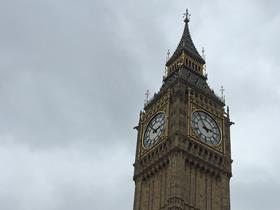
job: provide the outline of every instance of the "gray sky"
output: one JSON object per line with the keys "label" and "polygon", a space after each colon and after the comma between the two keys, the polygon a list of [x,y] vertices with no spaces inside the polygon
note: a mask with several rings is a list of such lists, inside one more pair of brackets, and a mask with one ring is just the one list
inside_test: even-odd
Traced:
{"label": "gray sky", "polygon": [[280,193],[279,166],[280,137],[279,133],[280,99],[279,43],[280,25],[279,2],[274,0],[198,1],[176,0],[172,1],[148,0],[139,1],[123,0],[79,0],[47,0],[43,1],[33,0],[0,0],[0,7],[0,187],[0,210],[87,210],[132,209],[134,184],[132,180],[136,137],[136,133],[132,128],[137,124],[139,111],[143,108],[144,94],[147,88],[153,92],[158,91],[161,85],[167,49],[175,50],[183,30],[182,14],[188,6],[192,14],[190,28],[194,43],[199,50],[205,46],[209,84],[218,94],[221,84],[226,88],[226,101],[230,106],[232,120],[236,123],[232,128],[233,174],[231,185],[231,204],[233,210],[279,210],[277,199]]}

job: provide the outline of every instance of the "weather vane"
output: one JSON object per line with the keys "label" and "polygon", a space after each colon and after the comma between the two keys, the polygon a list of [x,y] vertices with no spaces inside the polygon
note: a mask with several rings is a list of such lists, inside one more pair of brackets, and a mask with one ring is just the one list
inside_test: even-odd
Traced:
{"label": "weather vane", "polygon": [[186,13],[183,14],[183,17],[185,22],[189,22],[190,20],[191,15],[188,10],[189,9],[186,9]]}

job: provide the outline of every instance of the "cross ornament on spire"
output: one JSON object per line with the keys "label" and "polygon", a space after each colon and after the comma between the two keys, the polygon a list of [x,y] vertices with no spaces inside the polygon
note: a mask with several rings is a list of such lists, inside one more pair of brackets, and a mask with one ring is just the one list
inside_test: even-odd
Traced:
{"label": "cross ornament on spire", "polygon": [[185,22],[189,22],[190,20],[191,15],[188,10],[189,9],[186,9],[186,13],[183,14],[183,17]]}

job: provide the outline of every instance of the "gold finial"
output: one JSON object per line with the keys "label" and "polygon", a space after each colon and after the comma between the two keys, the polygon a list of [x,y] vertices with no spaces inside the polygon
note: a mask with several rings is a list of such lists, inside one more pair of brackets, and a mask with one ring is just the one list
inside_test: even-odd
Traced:
{"label": "gold finial", "polygon": [[[204,64],[203,67],[202,71],[203,75],[207,77],[206,64]],[[202,57],[205,62],[206,59],[205,49],[203,46],[202,48]]]}
{"label": "gold finial", "polygon": [[168,74],[168,68],[169,67],[165,66],[164,74],[164,78],[166,78]]}
{"label": "gold finial", "polygon": [[148,89],[145,94],[146,98],[145,100],[145,104],[147,104],[149,100],[149,97],[150,93]]}
{"label": "gold finial", "polygon": [[166,62],[169,60],[170,56],[170,50],[168,49],[166,58]]}
{"label": "gold finial", "polygon": [[224,103],[225,101],[225,97],[224,92],[225,90],[223,86],[222,85],[220,90],[221,92],[221,98]]}
{"label": "gold finial", "polygon": [[205,48],[203,46],[202,49],[202,57],[205,61],[206,57],[205,52]]}
{"label": "gold finial", "polygon": [[[169,61],[170,57],[170,49],[168,49],[166,57],[166,63]],[[165,66],[164,77],[165,79],[167,76],[168,72],[168,68],[169,67]]]}
{"label": "gold finial", "polygon": [[190,20],[191,15],[188,10],[189,9],[186,9],[186,13],[183,14],[184,22],[189,22]]}

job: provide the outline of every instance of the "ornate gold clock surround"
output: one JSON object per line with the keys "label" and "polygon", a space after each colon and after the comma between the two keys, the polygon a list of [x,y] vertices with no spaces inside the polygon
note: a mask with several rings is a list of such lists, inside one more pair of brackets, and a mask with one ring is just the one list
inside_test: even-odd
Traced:
{"label": "ornate gold clock surround", "polygon": [[[167,139],[169,128],[169,112],[170,92],[167,92],[167,93],[159,98],[159,100],[153,101],[152,105],[148,103],[145,108],[149,107],[150,108],[146,109],[148,111],[142,112],[140,114],[140,126],[139,133],[141,134],[140,139],[141,139],[141,143],[142,144],[138,145],[140,151],[139,156],[140,157],[144,156],[150,152],[152,152],[155,147]],[[143,145],[143,141],[145,130],[149,123],[152,118],[158,114],[159,113],[165,113],[166,122],[165,123],[165,129],[164,133],[155,145],[150,148],[146,149]]]}
{"label": "ornate gold clock surround", "polygon": [[[188,133],[187,135],[199,143],[205,145],[211,149],[213,149],[222,153],[224,153],[225,146],[224,137],[224,118],[215,114],[213,114],[213,112],[206,108],[199,105],[195,103],[190,103],[190,117],[188,120]],[[193,130],[191,124],[191,115],[196,111],[201,111],[205,112],[211,116],[216,122],[220,130],[221,138],[220,142],[216,145],[210,145],[201,141],[197,136]]]}

